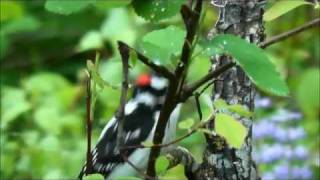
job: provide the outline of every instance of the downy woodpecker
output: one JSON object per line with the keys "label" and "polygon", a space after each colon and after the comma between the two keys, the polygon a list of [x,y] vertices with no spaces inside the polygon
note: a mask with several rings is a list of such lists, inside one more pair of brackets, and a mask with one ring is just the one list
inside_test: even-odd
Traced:
{"label": "downy woodpecker", "polygon": [[[155,129],[162,106],[164,102],[168,84],[166,79],[156,75],[142,74],[137,79],[135,83],[132,99],[127,102],[125,106],[125,113],[123,131],[124,146],[130,146],[139,145],[145,141],[152,141]],[[102,174],[107,179],[114,179],[120,176],[131,176],[137,173],[135,169],[131,165],[124,161],[122,156],[116,146],[117,142],[118,122],[114,116],[104,128],[96,145],[92,152],[92,160],[93,170],[92,174]],[[146,169],[148,158],[150,152],[150,148],[137,148],[135,149],[131,149],[127,151],[126,155],[129,161],[139,168]],[[163,143],[170,142],[175,138],[177,121],[180,109],[180,105],[178,105],[172,113],[166,127],[165,136],[163,139]],[[84,166],[81,171],[78,178],[81,179],[86,173],[86,166]]]}

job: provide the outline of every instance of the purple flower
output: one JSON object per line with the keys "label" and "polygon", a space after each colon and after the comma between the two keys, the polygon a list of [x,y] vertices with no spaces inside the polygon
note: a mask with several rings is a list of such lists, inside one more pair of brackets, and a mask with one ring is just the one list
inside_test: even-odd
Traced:
{"label": "purple flower", "polygon": [[301,145],[297,146],[294,150],[294,156],[298,159],[302,159],[300,160],[305,159],[308,157],[308,150],[304,147]]}
{"label": "purple flower", "polygon": [[274,128],[275,130],[275,125],[274,123],[267,120],[261,120],[260,122],[253,125],[253,138],[255,139],[259,139],[265,137],[270,137],[270,136],[273,132]]}
{"label": "purple flower", "polygon": [[274,115],[270,117],[270,121],[271,120],[275,122],[286,122],[292,120],[300,120],[302,118],[302,114],[298,112],[293,112],[283,109],[281,109],[277,111]]}
{"label": "purple flower", "polygon": [[299,120],[302,119],[302,114],[299,112],[290,112],[289,116],[288,114],[289,119],[295,120]]}
{"label": "purple flower", "polygon": [[286,130],[285,130],[280,127],[277,127],[273,130],[272,137],[280,142],[286,142],[288,138],[288,136]]}
{"label": "purple flower", "polygon": [[276,166],[273,171],[277,179],[280,179],[285,180],[283,179],[288,179],[290,172],[290,170],[287,164],[281,164],[283,165]]}
{"label": "purple flower", "polygon": [[262,175],[262,180],[275,180],[276,178],[274,174],[270,172],[267,172]]}
{"label": "purple flower", "polygon": [[277,160],[282,158],[284,154],[284,148],[279,144],[275,144],[273,145],[265,145],[261,147],[262,151],[260,153],[260,157],[258,159],[260,162],[265,163],[270,163]]}
{"label": "purple flower", "polygon": [[296,140],[303,138],[305,136],[305,132],[303,128],[302,127],[299,127],[295,128],[289,128],[288,131],[288,135],[289,139],[293,141]]}
{"label": "purple flower", "polygon": [[292,158],[293,156],[293,151],[291,147],[287,146],[286,146],[283,148],[284,150],[283,149],[284,155],[288,160]]}
{"label": "purple flower", "polygon": [[312,171],[307,167],[305,166],[303,167],[293,167],[292,170],[291,177],[294,179],[311,179],[312,175]]}
{"label": "purple flower", "polygon": [[260,98],[258,96],[255,100],[255,107],[258,108],[267,108],[271,106],[272,104],[272,103],[271,99],[267,98]]}

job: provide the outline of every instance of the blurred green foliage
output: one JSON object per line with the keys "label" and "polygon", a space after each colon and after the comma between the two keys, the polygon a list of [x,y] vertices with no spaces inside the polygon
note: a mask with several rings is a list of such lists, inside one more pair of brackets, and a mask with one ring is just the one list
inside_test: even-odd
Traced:
{"label": "blurred green foliage", "polygon": [[[91,0],[76,6],[66,5],[56,14],[53,7],[63,5],[55,1],[1,1],[0,57],[1,69],[1,160],[0,179],[66,179],[75,178],[85,160],[86,146],[85,111],[85,71],[87,59],[94,59],[96,50],[101,53],[100,72],[102,78],[110,84],[119,85],[121,81],[121,63],[117,48],[116,40],[121,40],[139,49],[141,40],[146,33],[173,25],[183,28],[182,22],[176,11],[180,5],[169,6],[168,1],[164,1],[160,9],[155,10],[155,15],[149,17],[150,12],[141,6],[141,0],[112,1],[113,4]],[[300,125],[307,129],[308,135],[304,144],[310,148],[315,155],[319,153],[319,65],[320,53],[319,29],[312,29],[285,41],[272,46],[266,50],[283,75],[287,80],[291,94],[289,98],[274,98],[277,104],[300,110],[304,113],[304,119]],[[93,143],[97,140],[100,131],[113,114],[118,106],[120,91],[109,88],[104,88],[99,95],[98,101],[95,109],[95,118],[93,124]],[[319,11],[314,11],[312,6],[302,6],[282,16],[276,20],[266,23],[266,30],[267,36],[274,35],[300,25],[309,20],[318,16]],[[208,72],[210,64],[206,56],[199,55],[193,60],[188,77],[188,81],[194,81]],[[198,132],[179,143],[192,151],[200,162],[205,141],[202,134]],[[217,9],[208,4],[207,11],[201,30],[203,40],[217,19]],[[197,113],[194,111],[195,101],[191,99],[183,106],[181,119],[198,119]],[[209,90],[200,98],[204,118],[208,117],[212,110]],[[130,82],[140,73],[149,70],[138,62],[130,71]],[[184,178],[182,166],[178,166],[164,176],[179,179]],[[149,23],[144,19],[164,19],[156,23]],[[171,40],[166,38],[157,43],[164,43]],[[187,130],[178,130],[178,135],[187,132]],[[145,4],[151,7],[156,4]],[[138,10],[138,16],[134,11]]]}

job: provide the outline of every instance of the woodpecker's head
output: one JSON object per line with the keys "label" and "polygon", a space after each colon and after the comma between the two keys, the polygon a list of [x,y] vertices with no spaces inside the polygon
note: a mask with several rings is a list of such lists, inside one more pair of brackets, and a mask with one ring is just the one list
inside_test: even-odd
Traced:
{"label": "woodpecker's head", "polygon": [[133,98],[137,99],[143,103],[153,105],[161,105],[163,104],[167,89],[168,83],[167,79],[164,78],[157,75],[146,74],[142,74],[136,79],[135,84],[135,86],[133,94]]}

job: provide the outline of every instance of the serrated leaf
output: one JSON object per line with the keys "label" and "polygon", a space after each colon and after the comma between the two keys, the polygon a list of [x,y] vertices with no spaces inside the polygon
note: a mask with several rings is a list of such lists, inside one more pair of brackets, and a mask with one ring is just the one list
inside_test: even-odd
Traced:
{"label": "serrated leaf", "polygon": [[169,26],[169,27],[162,29],[153,31],[145,35],[142,40],[142,44],[143,53],[149,57],[156,63],[166,64],[170,63],[171,57],[172,56],[178,56],[182,48],[185,36],[185,31],[175,26]]}
{"label": "serrated leaf", "polygon": [[297,7],[301,6],[302,5],[313,5],[313,4],[306,1],[300,0],[283,0],[275,2],[275,3],[272,7],[265,12],[263,17],[265,21],[271,21],[284,14],[292,10]]}
{"label": "serrated leaf", "polygon": [[187,119],[183,121],[179,122],[178,127],[181,129],[190,129],[194,124],[194,119],[188,118],[190,119]]}
{"label": "serrated leaf", "polygon": [[274,64],[272,63],[262,49],[258,48],[256,45],[248,43],[248,42],[238,37],[231,35],[219,35],[214,38],[212,42],[213,46],[219,47],[226,53],[234,57],[235,61],[241,66],[253,83],[259,88],[265,92],[280,96],[287,96],[289,92],[288,93],[288,88],[286,84],[277,71]]}
{"label": "serrated leaf", "polygon": [[62,0],[64,1],[58,0],[47,0],[45,4],[45,9],[51,12],[64,15],[68,15],[82,10],[84,9],[95,2],[95,0],[89,0],[83,1],[85,0]]}
{"label": "serrated leaf", "polygon": [[132,3],[134,9],[136,13],[137,14],[147,20],[149,20],[153,22],[172,17],[173,16],[179,13],[179,12],[181,5],[186,1],[184,0],[147,0],[149,1],[143,0],[133,0]]}
{"label": "serrated leaf", "polygon": [[143,145],[145,147],[152,147],[154,145],[152,141],[144,141],[140,144]]}
{"label": "serrated leaf", "polygon": [[216,133],[224,137],[227,141],[229,145],[236,148],[240,148],[242,145],[247,134],[247,130],[241,123],[241,122],[235,119],[231,116],[226,114],[219,113],[216,115],[215,122],[215,129]]}
{"label": "serrated leaf", "polygon": [[230,105],[229,104],[228,109],[242,116],[250,118],[248,117],[250,117],[254,114],[253,113],[245,108],[243,105],[237,104],[233,104],[235,105]]}
{"label": "serrated leaf", "polygon": [[156,161],[155,168],[156,168],[156,172],[157,174],[161,174],[164,173],[167,169],[169,165],[169,160],[165,157],[167,156],[159,156]]}
{"label": "serrated leaf", "polygon": [[214,104],[214,108],[219,109],[226,109],[228,107],[228,103],[227,105],[226,101],[222,100],[224,99],[219,98],[213,101],[215,102],[212,104]]}

